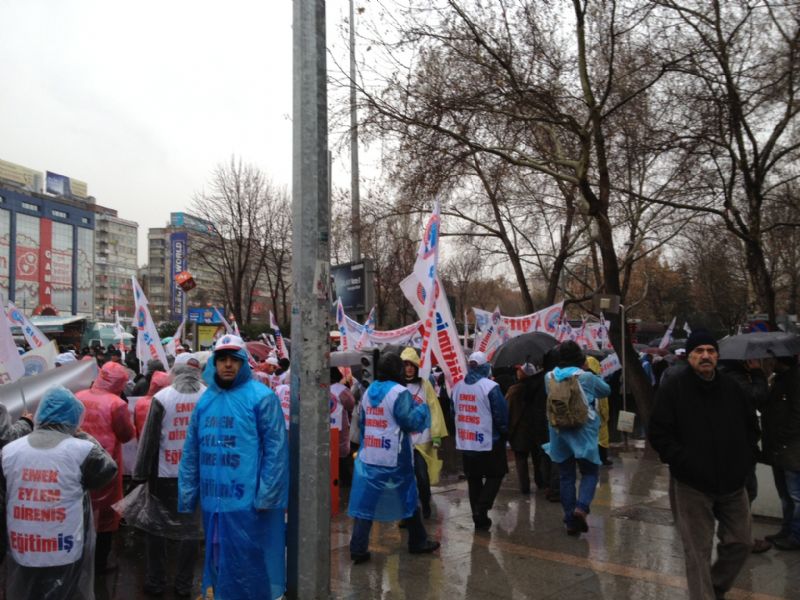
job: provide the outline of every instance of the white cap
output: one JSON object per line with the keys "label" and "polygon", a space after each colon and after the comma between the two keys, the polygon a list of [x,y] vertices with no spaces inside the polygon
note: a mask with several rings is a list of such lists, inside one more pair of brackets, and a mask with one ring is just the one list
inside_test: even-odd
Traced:
{"label": "white cap", "polygon": [[62,364],[64,364],[77,361],[77,360],[74,354],[70,352],[65,352],[57,355],[55,362]]}
{"label": "white cap", "polygon": [[686,355],[686,349],[684,348],[679,348],[675,350],[674,354],[677,356],[682,356]]}
{"label": "white cap", "polygon": [[274,356],[270,355],[265,361],[266,364],[269,364],[278,367],[280,366],[278,359]]}
{"label": "white cap", "polygon": [[235,351],[240,350],[247,351],[245,344],[241,337],[231,334],[227,334],[218,339],[213,350],[215,353],[223,350],[230,350]]}
{"label": "white cap", "polygon": [[190,363],[190,361],[194,361],[198,367],[200,365],[199,360],[195,357],[193,353],[183,352],[175,357],[173,367],[176,366]]}
{"label": "white cap", "polygon": [[477,351],[472,353],[469,357],[469,363],[475,363],[479,366],[485,365],[488,361],[486,354],[480,351]]}

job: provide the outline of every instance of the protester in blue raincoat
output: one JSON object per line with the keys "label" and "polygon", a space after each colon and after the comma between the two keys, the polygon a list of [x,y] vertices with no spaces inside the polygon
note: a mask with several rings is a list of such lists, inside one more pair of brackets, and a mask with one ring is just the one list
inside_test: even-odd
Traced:
{"label": "protester in blue raincoat", "polygon": [[370,559],[368,550],[369,536],[373,520],[392,521],[406,519],[409,533],[408,549],[412,553],[431,553],[440,547],[439,543],[428,539],[420,514],[410,437],[411,433],[430,427],[430,412],[426,404],[416,405],[407,389],[400,383],[403,379],[403,362],[397,354],[385,354],[379,359],[375,381],[369,387],[359,407],[359,418],[361,434],[359,451],[356,459],[348,513],[355,519],[350,544],[351,558],[357,565]]}
{"label": "protester in blue raincoat", "polygon": [[204,372],[208,388],[198,402],[192,414],[179,468],[179,512],[192,512],[199,500],[202,511],[206,541],[202,593],[218,600],[280,599],[285,590],[285,511],[287,507],[289,479],[288,445],[283,415],[278,397],[268,388],[252,379],[244,342],[239,336],[225,335],[218,342]]}
{"label": "protester in blue raincoat", "polygon": [[[556,428],[549,424],[549,443],[542,446],[554,463],[558,463],[560,478],[560,497],[564,514],[564,521],[568,535],[577,535],[588,530],[587,518],[598,482],[600,459],[597,440],[601,420],[597,410],[596,399],[607,396],[611,389],[605,381],[590,371],[584,371],[585,355],[579,346],[573,341],[565,341],[558,347],[559,366],[545,376],[545,381],[548,391],[552,380],[560,382],[576,376],[588,407],[588,421],[583,425],[573,429]],[[581,478],[577,495],[576,494],[576,465],[581,474]]]}

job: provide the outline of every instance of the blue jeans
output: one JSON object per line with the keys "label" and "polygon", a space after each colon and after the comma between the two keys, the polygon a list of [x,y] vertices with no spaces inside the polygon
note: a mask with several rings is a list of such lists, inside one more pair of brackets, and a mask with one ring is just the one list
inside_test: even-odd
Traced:
{"label": "blue jeans", "polygon": [[[359,518],[354,518],[353,529],[350,542],[350,550],[351,554],[363,554],[368,551],[369,539],[371,529],[373,521]],[[423,524],[419,509],[417,509],[412,516],[407,519],[407,527],[409,534],[408,546],[409,550],[421,548],[427,540],[427,533]]]}
{"label": "blue jeans", "polygon": [[788,535],[795,542],[800,543],[800,471],[792,471],[778,468],[773,466],[773,474],[777,491],[781,500],[783,519],[781,533]]}
{"label": "blue jeans", "polygon": [[[595,493],[598,482],[599,465],[593,463],[583,459],[577,459],[573,457],[559,464],[560,480],[560,497],[564,513],[564,523],[570,525],[574,518],[573,514],[576,508],[580,509],[587,514],[590,512],[590,505]],[[581,480],[576,498],[576,461],[581,474]]]}

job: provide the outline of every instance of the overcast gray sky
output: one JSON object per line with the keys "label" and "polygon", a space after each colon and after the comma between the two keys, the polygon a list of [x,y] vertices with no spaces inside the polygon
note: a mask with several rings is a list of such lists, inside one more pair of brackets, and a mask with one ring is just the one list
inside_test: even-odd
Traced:
{"label": "overcast gray sky", "polygon": [[[214,167],[234,154],[264,170],[277,184],[291,184],[292,40],[292,0],[141,0],[125,3],[102,0],[0,0],[0,18],[3,24],[0,40],[0,158],[44,172],[49,170],[87,182],[89,191],[100,204],[118,209],[120,216],[140,223],[139,248],[140,263],[146,262],[146,230],[166,224],[170,212],[187,209],[193,193],[202,189]],[[329,30],[346,13],[347,0],[328,1]]]}

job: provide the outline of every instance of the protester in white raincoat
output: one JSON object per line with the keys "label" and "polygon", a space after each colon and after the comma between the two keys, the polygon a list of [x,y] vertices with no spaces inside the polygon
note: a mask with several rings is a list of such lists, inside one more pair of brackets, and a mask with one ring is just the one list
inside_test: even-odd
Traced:
{"label": "protester in white raincoat", "polygon": [[94,596],[94,558],[95,536],[89,491],[103,487],[113,480],[117,471],[117,464],[98,442],[85,433],[77,433],[84,411],[83,406],[68,389],[58,386],[45,392],[35,418],[35,429],[31,434],[8,444],[2,450],[2,469],[0,473],[0,504],[3,510],[1,539],[8,552],[6,584],[7,598],[17,600],[92,600]]}

